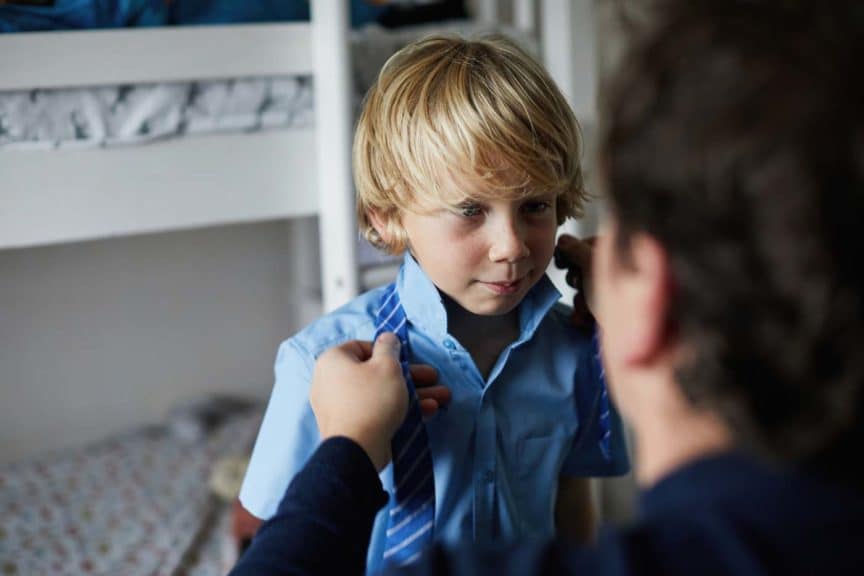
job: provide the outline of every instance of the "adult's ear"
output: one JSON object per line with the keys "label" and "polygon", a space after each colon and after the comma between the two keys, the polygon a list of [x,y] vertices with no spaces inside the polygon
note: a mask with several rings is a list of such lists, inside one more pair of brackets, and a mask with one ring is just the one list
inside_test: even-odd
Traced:
{"label": "adult's ear", "polygon": [[667,252],[657,240],[646,234],[636,234],[630,239],[626,254],[620,257],[627,260],[619,263],[621,278],[621,304],[626,307],[631,323],[630,329],[618,331],[617,337],[626,339],[620,349],[623,353],[625,362],[632,365],[651,363],[659,356],[667,353],[670,340],[668,315],[671,307],[672,291],[672,282],[670,265]]}

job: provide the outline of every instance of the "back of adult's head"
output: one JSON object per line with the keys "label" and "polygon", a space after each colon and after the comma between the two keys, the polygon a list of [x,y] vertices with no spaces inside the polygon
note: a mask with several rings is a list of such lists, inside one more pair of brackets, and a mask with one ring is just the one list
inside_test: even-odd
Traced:
{"label": "back of adult's head", "polygon": [[740,445],[784,462],[807,463],[841,446],[860,429],[864,359],[864,265],[859,246],[864,225],[864,4],[857,0],[814,2],[807,0],[661,0],[654,3],[652,18],[607,91],[602,167],[610,204],[619,227],[621,255],[626,258],[627,240],[635,233],[647,233],[659,241],[669,254],[675,292],[669,319],[670,332],[695,353],[678,372],[678,381],[689,401],[719,413],[731,426]]}

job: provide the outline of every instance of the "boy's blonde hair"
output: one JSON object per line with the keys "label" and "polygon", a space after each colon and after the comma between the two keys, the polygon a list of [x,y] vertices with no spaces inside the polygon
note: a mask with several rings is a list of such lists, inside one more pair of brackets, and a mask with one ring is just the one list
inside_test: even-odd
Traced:
{"label": "boy's blonde hair", "polygon": [[[559,225],[568,217],[581,217],[585,193],[580,165],[581,147],[578,123],[562,94],[542,66],[511,41],[498,35],[471,40],[450,36],[431,36],[404,47],[387,61],[366,96],[354,140],[353,154],[358,220],[361,232],[374,246],[395,254],[407,248],[407,237],[401,225],[400,212],[494,198],[517,199],[554,192]],[[370,214],[374,211],[385,228],[386,243],[373,226]],[[465,189],[454,189],[453,184],[465,185]]]}

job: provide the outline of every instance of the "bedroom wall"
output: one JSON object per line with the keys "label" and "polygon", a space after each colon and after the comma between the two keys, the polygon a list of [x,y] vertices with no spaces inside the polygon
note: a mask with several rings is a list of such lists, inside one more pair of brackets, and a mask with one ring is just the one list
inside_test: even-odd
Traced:
{"label": "bedroom wall", "polygon": [[176,402],[210,392],[230,392],[265,399],[272,384],[272,365],[279,342],[319,312],[313,300],[317,289],[317,227],[315,221],[264,223],[0,252],[0,463],[92,441],[137,425],[159,421]]}

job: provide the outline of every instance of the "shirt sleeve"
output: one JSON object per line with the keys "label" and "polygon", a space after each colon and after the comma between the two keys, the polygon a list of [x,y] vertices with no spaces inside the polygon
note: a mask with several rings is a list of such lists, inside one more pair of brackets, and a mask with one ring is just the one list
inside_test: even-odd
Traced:
{"label": "shirt sleeve", "polygon": [[610,397],[608,403],[610,415],[609,424],[610,435],[608,459],[603,453],[600,443],[602,431],[600,426],[601,394],[605,385],[604,375],[597,369],[593,356],[593,349],[586,345],[579,362],[575,385],[575,395],[579,420],[579,427],[571,449],[564,461],[560,474],[567,476],[594,477],[614,476],[626,474],[631,469],[623,425],[616,408]]}
{"label": "shirt sleeve", "polygon": [[240,492],[240,501],[247,510],[259,518],[268,519],[274,515],[290,481],[301,469],[313,452],[319,441],[318,431],[308,398],[314,361],[313,357],[291,339],[281,344],[275,364],[275,383],[257,438]]}
{"label": "shirt sleeve", "polygon": [[388,500],[374,467],[361,447],[347,438],[332,438],[322,443],[291,482],[276,515],[264,524],[250,547],[243,555],[230,575],[323,574],[363,574],[365,565],[366,553],[375,515]]}

